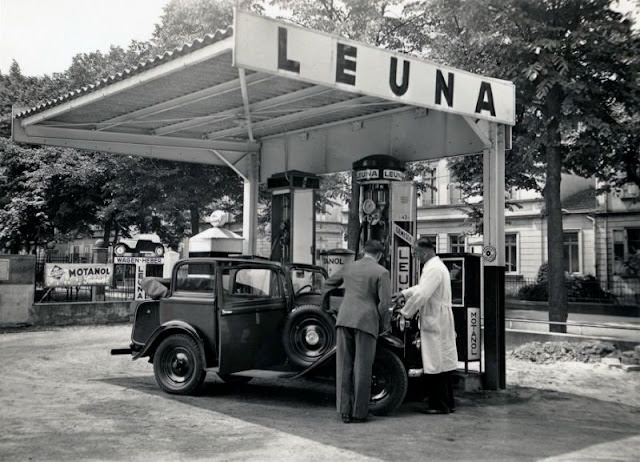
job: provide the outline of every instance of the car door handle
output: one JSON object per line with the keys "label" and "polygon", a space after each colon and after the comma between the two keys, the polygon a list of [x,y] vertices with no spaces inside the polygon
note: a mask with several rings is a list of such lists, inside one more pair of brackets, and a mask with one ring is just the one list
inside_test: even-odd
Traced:
{"label": "car door handle", "polygon": [[234,312],[231,310],[223,310],[225,309],[221,310],[221,314],[224,315],[232,314]]}

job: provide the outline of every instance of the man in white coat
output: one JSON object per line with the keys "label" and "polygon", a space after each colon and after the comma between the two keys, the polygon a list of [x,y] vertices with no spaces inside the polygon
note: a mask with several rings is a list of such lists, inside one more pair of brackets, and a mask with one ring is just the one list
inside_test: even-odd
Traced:
{"label": "man in white coat", "polygon": [[406,318],[413,318],[418,311],[420,315],[420,330],[422,362],[428,397],[428,407],[419,411],[431,414],[447,414],[455,410],[455,403],[453,393],[453,372],[457,367],[456,337],[453,314],[451,306],[451,285],[449,270],[435,253],[434,243],[426,238],[419,238],[414,246],[414,254],[423,265],[419,283],[394,295],[405,299],[405,304],[400,313]]}

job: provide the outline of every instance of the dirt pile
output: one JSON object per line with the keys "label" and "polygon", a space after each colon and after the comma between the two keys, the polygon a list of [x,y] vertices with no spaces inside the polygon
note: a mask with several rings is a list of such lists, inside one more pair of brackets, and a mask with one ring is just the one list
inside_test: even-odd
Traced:
{"label": "dirt pile", "polygon": [[560,361],[575,361],[587,363],[596,363],[601,362],[602,358],[606,357],[619,358],[623,353],[615,347],[614,344],[607,342],[571,342],[561,341],[559,342],[533,342],[522,345],[512,351],[510,357],[517,359],[529,361],[544,364],[554,363]]}

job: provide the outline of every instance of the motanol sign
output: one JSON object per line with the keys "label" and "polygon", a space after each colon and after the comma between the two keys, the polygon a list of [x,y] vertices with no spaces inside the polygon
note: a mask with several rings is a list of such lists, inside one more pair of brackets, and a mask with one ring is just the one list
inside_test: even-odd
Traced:
{"label": "motanol sign", "polygon": [[92,263],[82,264],[54,263],[45,263],[45,287],[61,287],[84,286],[94,285],[95,286],[106,286],[112,284],[113,272],[113,265],[109,264],[96,264]]}
{"label": "motanol sign", "polygon": [[515,87],[512,82],[485,77],[348,40],[335,36],[294,26],[270,19],[238,11],[235,16],[234,37],[234,66],[279,74],[291,78],[400,102],[512,125],[515,125]]}

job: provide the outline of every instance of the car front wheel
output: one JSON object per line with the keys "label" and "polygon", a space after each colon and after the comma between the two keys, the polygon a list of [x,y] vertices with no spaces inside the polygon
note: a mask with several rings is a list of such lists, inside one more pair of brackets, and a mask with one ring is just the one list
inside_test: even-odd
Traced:
{"label": "car front wheel", "polygon": [[182,334],[176,334],[168,337],[161,342],[153,358],[154,372],[156,380],[161,389],[168,393],[174,394],[187,395],[195,393],[203,382],[206,374],[202,353],[197,343],[192,337]]}
{"label": "car front wheel", "polygon": [[372,414],[377,415],[385,415],[394,411],[402,404],[406,395],[408,387],[408,380],[406,371],[402,362],[398,356],[387,348],[378,348],[373,366],[371,394],[369,408]]}

